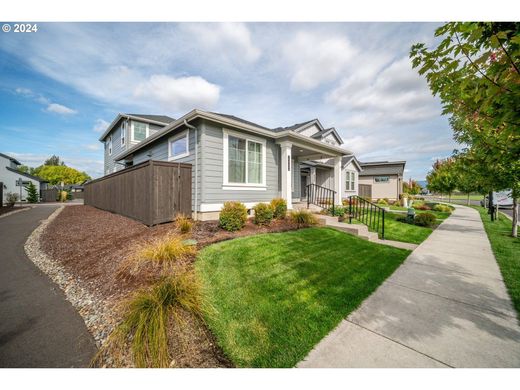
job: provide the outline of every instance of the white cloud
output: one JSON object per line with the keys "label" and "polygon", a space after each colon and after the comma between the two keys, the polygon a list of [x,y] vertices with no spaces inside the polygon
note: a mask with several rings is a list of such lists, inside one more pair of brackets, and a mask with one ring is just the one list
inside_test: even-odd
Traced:
{"label": "white cloud", "polygon": [[134,90],[133,95],[136,98],[156,102],[169,112],[177,110],[187,110],[191,108],[200,108],[205,109],[213,107],[218,101],[220,93],[220,87],[207,81],[200,77],[196,76],[175,78],[167,75],[152,75],[149,79],[137,85]]}
{"label": "white cloud", "polygon": [[47,106],[46,111],[55,113],[63,115],[72,115],[77,113],[77,111],[63,105],[55,103],[52,103]]}
{"label": "white cloud", "polygon": [[253,44],[250,31],[244,23],[189,23],[181,25],[181,29],[191,35],[191,40],[207,50],[220,57],[224,57],[231,62],[254,62],[258,60],[261,55],[261,50]]}
{"label": "white cloud", "polygon": [[27,88],[19,87],[15,89],[15,92],[18,94],[29,97],[34,96],[34,94],[31,89]]}
{"label": "white cloud", "polygon": [[93,127],[93,131],[99,133],[101,133],[105,131],[108,127],[110,123],[102,119],[97,119],[94,126]]}
{"label": "white cloud", "polygon": [[411,68],[410,61],[406,56],[383,68],[370,78],[363,77],[359,78],[353,74],[343,79],[338,87],[326,94],[325,99],[326,103],[331,104],[339,110],[349,114],[343,124],[347,127],[354,128],[370,128],[411,123],[418,123],[425,120],[440,116],[441,111],[438,102],[431,94],[424,79]]}
{"label": "white cloud", "polygon": [[101,144],[99,143],[92,143],[94,144],[89,144],[85,145],[85,147],[87,150],[96,151],[101,149]]}
{"label": "white cloud", "polygon": [[332,36],[318,35],[308,32],[300,31],[282,46],[283,56],[288,63],[292,73],[291,80],[291,87],[296,90],[310,90],[325,82],[333,81],[345,71],[350,63],[356,60],[358,49],[353,46],[345,36]]}

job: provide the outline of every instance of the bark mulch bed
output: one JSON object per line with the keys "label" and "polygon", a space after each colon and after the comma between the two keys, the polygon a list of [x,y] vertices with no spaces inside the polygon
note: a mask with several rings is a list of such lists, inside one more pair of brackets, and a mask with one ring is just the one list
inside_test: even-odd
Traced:
{"label": "bark mulch bed", "polygon": [[[170,223],[149,227],[131,219],[87,206],[68,206],[48,225],[41,238],[41,247],[44,252],[61,263],[65,269],[80,280],[84,287],[108,301],[114,303],[126,298],[138,288],[146,286],[147,280],[136,278],[121,278],[118,274],[119,265],[131,255],[134,248],[147,241],[176,231],[174,223]],[[232,365],[217,345],[213,336],[203,323],[192,318],[185,321],[189,328],[170,333],[170,338],[173,342],[172,353],[176,367],[228,367]],[[190,238],[197,240],[199,249],[215,242],[262,233],[287,231],[297,229],[295,225],[286,220],[272,222],[270,226],[258,226],[249,221],[243,229],[237,232],[228,232],[220,228],[217,221],[195,222]]]}

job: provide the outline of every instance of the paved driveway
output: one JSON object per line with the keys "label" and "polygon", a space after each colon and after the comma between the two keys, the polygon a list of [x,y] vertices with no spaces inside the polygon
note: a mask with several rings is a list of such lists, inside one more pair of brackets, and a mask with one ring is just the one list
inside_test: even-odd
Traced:
{"label": "paved driveway", "polygon": [[508,295],[478,212],[471,208],[458,205],[453,214],[420,245],[394,274],[389,278],[355,311],[313,349],[304,361],[299,363],[298,367],[520,367],[520,328],[515,311]]}
{"label": "paved driveway", "polygon": [[40,221],[47,218],[58,206],[39,206],[31,210],[20,212],[0,219],[0,367],[78,367],[87,366],[96,349],[94,341],[86,328],[82,319],[66,299],[60,289],[26,257],[23,247],[27,238],[38,225]]}

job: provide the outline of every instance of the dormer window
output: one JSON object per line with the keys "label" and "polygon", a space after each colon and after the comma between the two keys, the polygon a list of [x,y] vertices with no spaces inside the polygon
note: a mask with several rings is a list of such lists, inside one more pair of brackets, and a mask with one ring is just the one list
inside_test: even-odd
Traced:
{"label": "dormer window", "polygon": [[142,122],[132,121],[132,136],[131,138],[133,142],[140,142],[146,139],[148,135],[149,129],[149,128],[148,124]]}

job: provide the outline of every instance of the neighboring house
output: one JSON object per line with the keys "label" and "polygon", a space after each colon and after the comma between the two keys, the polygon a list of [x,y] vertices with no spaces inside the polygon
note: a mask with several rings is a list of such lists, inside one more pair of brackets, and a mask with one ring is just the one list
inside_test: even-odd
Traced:
{"label": "neighboring house", "polygon": [[403,190],[403,174],[406,161],[382,161],[380,162],[365,162],[360,163],[362,170],[359,174],[359,195],[374,199],[380,199],[387,198],[390,200],[395,200],[399,198]]}
{"label": "neighboring house", "polygon": [[[20,188],[22,197],[18,200],[26,200],[27,192],[24,186],[31,182],[36,186],[38,192],[46,186],[46,181],[38,177],[25,173],[19,171],[18,168],[21,164],[19,161],[7,155],[0,153],[0,182],[3,183],[3,198],[2,200],[5,204],[5,199],[8,192],[12,192],[18,194],[20,197]],[[23,186],[17,186],[16,183],[21,179]]]}

